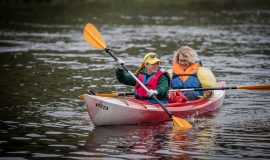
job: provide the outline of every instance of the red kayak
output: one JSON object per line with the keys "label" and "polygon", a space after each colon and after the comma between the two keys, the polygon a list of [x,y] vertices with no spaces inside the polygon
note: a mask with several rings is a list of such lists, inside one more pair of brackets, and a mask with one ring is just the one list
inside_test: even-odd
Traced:
{"label": "red kayak", "polygon": [[[149,122],[159,122],[169,120],[168,114],[157,104],[151,104],[146,101],[138,100],[133,97],[104,97],[92,95],[85,94],[84,97],[86,103],[87,109],[91,119],[96,126],[107,125],[135,124]],[[221,106],[223,102],[225,95],[225,90],[215,90],[214,95],[210,98],[191,101],[185,101],[182,97],[181,101],[177,96],[179,91],[169,91],[169,104],[163,105],[175,116],[183,118],[191,116],[195,114],[202,114],[208,112],[213,111]],[[227,83],[223,82],[218,82],[217,85],[219,87],[225,87]]]}

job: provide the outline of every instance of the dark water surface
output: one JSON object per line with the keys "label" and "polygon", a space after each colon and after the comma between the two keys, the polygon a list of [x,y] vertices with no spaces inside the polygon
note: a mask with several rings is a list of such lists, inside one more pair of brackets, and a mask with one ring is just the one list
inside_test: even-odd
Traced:
{"label": "dark water surface", "polygon": [[101,51],[95,50],[85,42],[82,36],[82,31],[85,24],[89,22],[95,24],[102,34],[108,46],[113,50],[116,55],[126,61],[127,66],[134,71],[142,59],[144,53],[152,51],[162,55],[163,67],[170,68],[170,61],[173,57],[173,51],[184,45],[188,45],[196,49],[205,67],[211,68],[218,80],[226,81],[229,86],[265,84],[270,84],[270,1],[264,0],[207,0],[203,1],[175,0],[166,1],[156,0],[125,1],[121,0],[84,0],[80,1],[54,0],[33,1],[33,0],[10,1],[0,0],[0,94],[1,98],[0,105],[0,159],[88,159],[239,159],[270,159],[270,153],[270,91],[232,90],[228,91],[223,105],[219,110],[208,115],[196,118],[192,117],[188,119],[196,127],[188,132],[182,132],[173,128],[171,123],[131,125],[100,127],[95,128],[90,119],[82,101],[78,100],[78,96],[90,90],[100,93],[109,93],[113,91],[130,91],[131,88],[118,83],[114,74],[116,64],[113,59]]}

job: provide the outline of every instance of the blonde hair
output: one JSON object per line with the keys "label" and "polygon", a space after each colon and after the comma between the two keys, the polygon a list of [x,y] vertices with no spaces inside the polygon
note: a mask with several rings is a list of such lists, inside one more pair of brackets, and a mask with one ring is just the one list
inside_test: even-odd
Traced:
{"label": "blonde hair", "polygon": [[144,61],[143,61],[138,68],[135,73],[138,74],[139,74],[139,73],[145,66],[145,65]]}
{"label": "blonde hair", "polygon": [[198,62],[198,56],[197,52],[193,49],[187,46],[183,46],[174,52],[175,56],[174,57],[174,61],[175,63],[179,63],[180,56],[181,58],[182,59],[187,60],[189,62],[193,64],[194,62],[195,64],[197,60]]}

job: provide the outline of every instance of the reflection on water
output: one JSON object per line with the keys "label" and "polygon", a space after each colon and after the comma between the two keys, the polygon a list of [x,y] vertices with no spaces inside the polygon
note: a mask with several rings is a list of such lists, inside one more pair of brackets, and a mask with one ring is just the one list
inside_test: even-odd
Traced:
{"label": "reflection on water", "polygon": [[[108,154],[106,156],[116,157],[121,158],[156,158],[160,157],[165,158],[172,156],[176,158],[189,158],[188,152],[192,153],[195,148],[191,142],[194,137],[192,136],[192,132],[188,133],[182,132],[179,130],[173,131],[173,128],[171,128],[171,123],[165,123],[161,125],[159,124],[146,124],[137,126],[131,125],[133,126],[126,125],[109,127],[111,126],[103,127],[99,127],[95,129],[95,131],[89,134],[89,138],[87,142],[87,150],[94,153],[98,154],[99,152]],[[144,153],[148,153],[145,156],[139,155]],[[123,155],[118,155],[121,153],[126,153]]]}
{"label": "reflection on water", "polygon": [[114,74],[116,64],[113,59],[103,52],[91,48],[84,40],[82,36],[82,29],[86,23],[91,22],[95,24],[101,32],[107,44],[117,56],[125,60],[129,69],[135,71],[145,52],[153,51],[162,55],[163,67],[170,68],[174,50],[183,45],[189,45],[197,50],[204,66],[212,69],[218,80],[226,81],[229,86],[264,84],[270,84],[269,23],[269,1],[265,0],[254,1],[250,0],[188,1],[184,0],[180,1],[174,0],[169,1],[153,0],[138,1],[106,0],[101,1],[87,0],[76,2],[67,0],[33,1],[0,1],[0,70],[1,74],[0,83],[0,149],[1,159],[37,159],[44,158],[89,159],[93,158],[114,159],[245,159],[257,158],[269,159],[269,130],[270,126],[269,111],[269,91],[232,90],[227,92],[224,104],[219,110],[208,115],[187,119],[196,127],[188,132],[174,129],[170,123],[99,127],[95,128],[90,119],[83,102],[78,100],[78,96],[89,90],[99,93],[109,93],[115,91],[130,91],[131,88],[118,83]]}

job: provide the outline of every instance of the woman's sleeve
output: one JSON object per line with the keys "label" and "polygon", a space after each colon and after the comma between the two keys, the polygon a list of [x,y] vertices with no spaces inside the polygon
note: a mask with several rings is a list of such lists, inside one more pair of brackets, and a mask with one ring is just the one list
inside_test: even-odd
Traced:
{"label": "woman's sleeve", "polygon": [[[204,67],[199,67],[199,69],[197,73],[199,81],[200,81],[202,88],[216,87],[216,79],[214,75],[211,70],[208,69]],[[206,98],[209,98],[213,96],[214,94],[214,92],[210,90],[206,91],[204,91],[204,96],[202,97]]]}
{"label": "woman's sleeve", "polygon": [[216,87],[216,79],[214,75],[211,70],[204,67],[199,67],[198,72],[197,71],[198,78],[203,88],[214,87]]}
{"label": "woman's sleeve", "polygon": [[134,78],[129,75],[129,73],[122,69],[117,68],[116,73],[116,77],[119,82],[126,85],[135,86],[136,82],[136,80],[134,80]]}
{"label": "woman's sleeve", "polygon": [[157,89],[156,89],[158,93],[157,97],[159,98],[162,97],[167,96],[169,88],[169,83],[168,76],[163,75],[163,77],[162,75],[158,81],[158,85]]}

